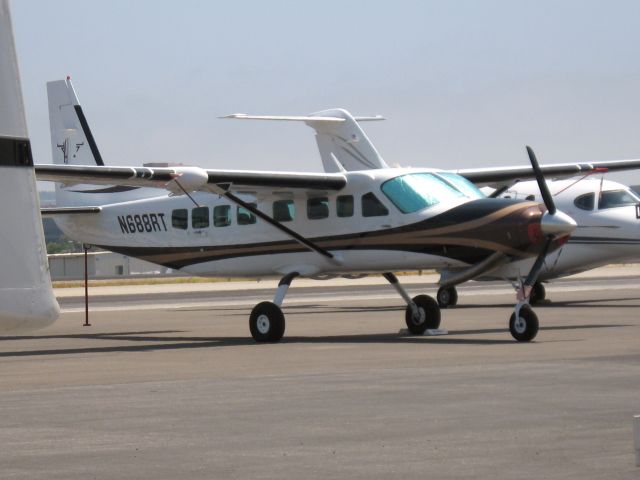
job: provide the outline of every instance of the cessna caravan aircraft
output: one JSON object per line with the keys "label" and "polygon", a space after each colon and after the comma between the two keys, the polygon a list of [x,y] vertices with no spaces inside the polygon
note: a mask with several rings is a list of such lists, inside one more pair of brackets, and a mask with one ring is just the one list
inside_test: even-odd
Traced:
{"label": "cessna caravan aircraft", "polygon": [[[578,273],[612,263],[622,263],[638,258],[640,254],[640,197],[628,187],[619,183],[598,178],[576,178],[551,181],[548,185],[557,206],[576,221],[577,227],[567,243],[548,255],[531,292],[529,303],[534,304],[545,299],[546,293],[542,283],[561,277]],[[531,270],[532,260],[524,259],[500,266],[475,280],[508,280],[516,286],[523,273]],[[450,282],[448,278],[455,278],[455,269],[441,269],[440,287],[436,297],[440,306],[446,308],[457,304],[458,297],[455,284]],[[500,197],[525,200],[537,200],[540,196],[536,182],[527,181],[516,184],[502,192]]]}
{"label": "cessna caravan aircraft", "polygon": [[[263,343],[281,340],[286,325],[281,306],[294,277],[357,274],[383,274],[407,303],[405,320],[410,332],[418,334],[441,325],[438,303],[426,294],[411,298],[392,271],[434,268],[455,270],[457,280],[474,278],[503,265],[530,258],[536,259],[525,279],[509,324],[514,339],[525,342],[535,338],[539,322],[526,301],[548,254],[565,243],[576,224],[569,216],[557,210],[541,174],[545,169],[557,175],[569,175],[603,166],[569,164],[539,167],[532,150],[528,150],[533,169],[519,167],[452,172],[426,168],[389,168],[358,124],[381,117],[354,117],[343,109],[326,110],[305,116],[257,116],[236,113],[226,118],[304,122],[314,129],[325,172],[319,174],[201,169],[197,167],[105,167],[69,78],[48,83],[48,91],[54,165],[36,165],[37,179],[56,181],[58,208],[51,212],[67,237],[195,275],[244,276],[280,275],[282,279],[273,300],[259,303],[250,314],[249,325],[253,338]],[[505,182],[534,177],[538,180],[545,203],[485,197],[475,185]],[[638,167],[639,161],[605,162],[612,169]],[[157,187],[169,191],[159,196]]]}

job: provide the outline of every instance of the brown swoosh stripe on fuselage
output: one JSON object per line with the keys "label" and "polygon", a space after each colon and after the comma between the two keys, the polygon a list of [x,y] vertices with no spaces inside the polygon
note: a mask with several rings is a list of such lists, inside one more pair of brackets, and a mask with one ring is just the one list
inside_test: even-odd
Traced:
{"label": "brown swoosh stripe on fuselage", "polygon": [[[462,261],[470,264],[482,260],[495,251],[499,251],[516,258],[523,258],[536,255],[541,245],[532,245],[528,233],[529,224],[538,222],[545,208],[541,204],[504,199],[481,199],[465,203],[425,220],[401,227],[342,235],[319,237],[309,239],[327,250],[394,250],[436,255]],[[307,248],[292,240],[234,245],[179,247],[149,247],[101,246],[103,248],[173,268],[180,268],[194,264],[238,257],[283,253],[306,252]]]}

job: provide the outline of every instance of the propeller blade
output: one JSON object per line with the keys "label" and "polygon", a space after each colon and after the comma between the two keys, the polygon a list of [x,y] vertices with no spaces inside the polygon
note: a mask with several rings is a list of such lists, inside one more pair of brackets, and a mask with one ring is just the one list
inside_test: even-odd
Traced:
{"label": "propeller blade", "polygon": [[545,180],[535,155],[530,146],[526,146],[529,158],[536,177],[537,182],[539,186],[540,192],[548,212],[552,215],[556,213],[556,208],[552,197]]}
{"label": "propeller blade", "polygon": [[533,286],[537,280],[537,279],[544,264],[544,261],[553,241],[553,237],[548,237],[543,247],[529,273],[524,283],[524,286]]}

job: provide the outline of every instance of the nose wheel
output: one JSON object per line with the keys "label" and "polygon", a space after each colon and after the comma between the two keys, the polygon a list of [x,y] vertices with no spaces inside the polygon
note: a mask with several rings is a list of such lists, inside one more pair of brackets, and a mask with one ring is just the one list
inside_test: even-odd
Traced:
{"label": "nose wheel", "polygon": [[515,340],[522,342],[529,342],[535,338],[539,329],[539,324],[537,316],[527,304],[523,304],[518,311],[513,313],[510,319],[509,326],[510,332]]}

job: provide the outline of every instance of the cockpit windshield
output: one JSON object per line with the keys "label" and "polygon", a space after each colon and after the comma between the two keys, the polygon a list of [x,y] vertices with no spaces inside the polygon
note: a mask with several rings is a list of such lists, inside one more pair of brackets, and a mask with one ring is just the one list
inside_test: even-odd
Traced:
{"label": "cockpit windshield", "polygon": [[630,205],[635,205],[639,203],[640,199],[630,191],[624,190],[613,190],[609,191],[601,191],[599,197],[598,208],[601,209],[615,208]]}
{"label": "cockpit windshield", "polygon": [[456,189],[460,191],[466,196],[472,199],[486,198],[481,190],[476,187],[476,185],[471,182],[464,177],[460,175],[454,173],[448,172],[437,172],[438,176],[443,178],[449,183],[453,185]]}
{"label": "cockpit windshield", "polygon": [[[383,192],[402,213],[412,213],[437,204],[444,201],[454,201],[466,196],[472,198],[479,198],[483,196],[481,192],[475,193],[473,197],[452,181],[446,180],[430,173],[412,173],[391,179],[383,183],[381,187]],[[463,178],[459,177],[462,181],[467,182]],[[470,186],[465,186],[466,190]],[[450,174],[456,177],[458,175]]]}

